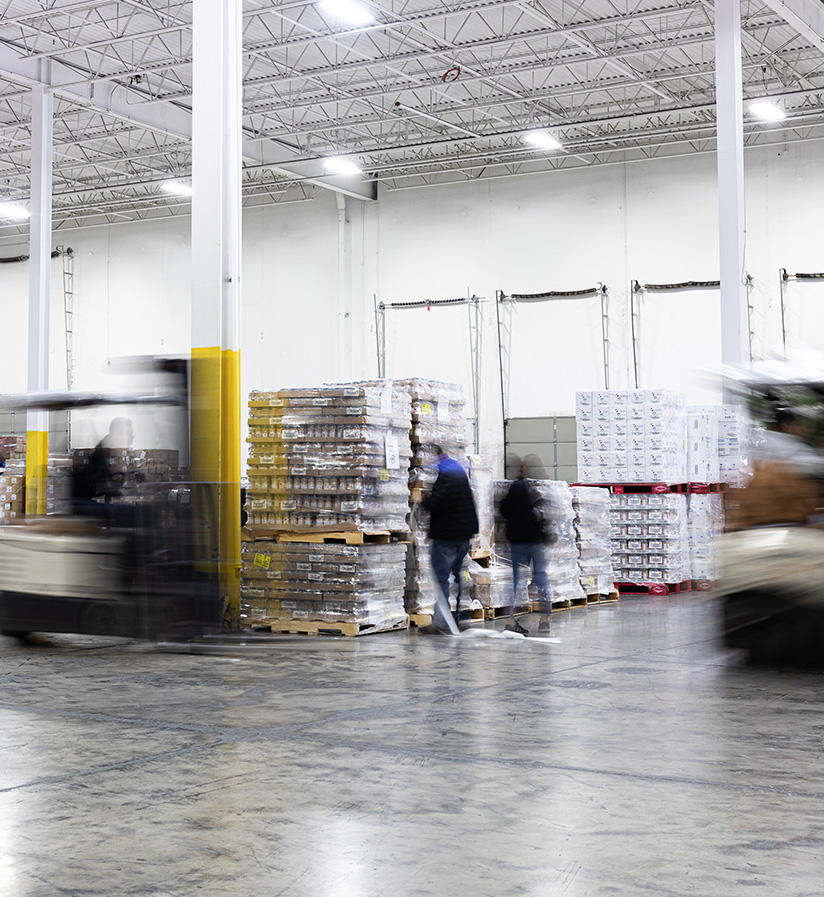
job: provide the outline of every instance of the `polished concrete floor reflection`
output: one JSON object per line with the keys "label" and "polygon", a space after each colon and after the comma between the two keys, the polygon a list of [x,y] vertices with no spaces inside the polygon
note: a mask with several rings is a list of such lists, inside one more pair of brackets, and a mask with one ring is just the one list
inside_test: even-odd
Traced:
{"label": "polished concrete floor reflection", "polygon": [[801,897],[824,894],[824,682],[820,673],[749,667],[717,642],[717,604],[704,597],[633,599],[554,615],[552,640],[457,639],[400,632],[355,639],[287,639],[200,654],[163,652],[141,643],[61,636],[35,647],[0,638],[0,895],[7,897],[126,897],[276,897],[487,897],[669,895]]}

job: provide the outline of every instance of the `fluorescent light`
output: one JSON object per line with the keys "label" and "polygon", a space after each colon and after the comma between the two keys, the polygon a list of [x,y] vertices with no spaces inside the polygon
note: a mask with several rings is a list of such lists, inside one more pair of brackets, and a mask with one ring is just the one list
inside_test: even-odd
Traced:
{"label": "fluorescent light", "polygon": [[8,219],[21,220],[30,218],[30,214],[29,210],[19,203],[11,202],[0,202],[0,218]]}
{"label": "fluorescent light", "polygon": [[366,24],[375,21],[375,18],[369,9],[354,0],[324,0],[319,4],[321,8],[328,13],[338,19],[351,24]]}
{"label": "fluorescent light", "polygon": [[526,133],[524,136],[525,141],[541,149],[550,150],[557,150],[562,148],[561,143],[548,132],[540,130],[534,130]]}
{"label": "fluorescent light", "polygon": [[169,180],[163,182],[161,185],[161,189],[166,192],[174,195],[183,196],[190,196],[194,193],[192,187],[188,184],[179,180]]}
{"label": "fluorescent light", "polygon": [[357,164],[346,158],[341,156],[335,156],[325,159],[324,165],[327,173],[343,175],[355,175],[362,174],[362,170]]}
{"label": "fluorescent light", "polygon": [[749,104],[749,112],[757,117],[767,121],[777,121],[785,118],[785,114],[783,110],[770,100],[759,100]]}

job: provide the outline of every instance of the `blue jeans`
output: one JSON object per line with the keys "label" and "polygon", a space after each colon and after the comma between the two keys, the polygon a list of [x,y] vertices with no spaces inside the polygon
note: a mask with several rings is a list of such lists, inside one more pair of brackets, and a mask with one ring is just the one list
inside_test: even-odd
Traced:
{"label": "blue jeans", "polygon": [[[460,601],[462,586],[460,573],[463,560],[469,549],[469,540],[452,541],[448,540],[432,540],[430,556],[431,564],[442,593],[449,607],[450,573],[458,584],[458,593],[457,600]],[[433,624],[442,627],[449,626],[438,603],[436,601],[433,616]]]}
{"label": "blue jeans", "polygon": [[512,602],[508,610],[511,617],[514,613],[517,597],[521,566],[528,568],[532,565],[533,575],[539,594],[539,608],[542,615],[548,616],[551,612],[551,596],[550,587],[547,575],[547,562],[544,543],[516,543],[510,543],[512,567],[513,585]]}

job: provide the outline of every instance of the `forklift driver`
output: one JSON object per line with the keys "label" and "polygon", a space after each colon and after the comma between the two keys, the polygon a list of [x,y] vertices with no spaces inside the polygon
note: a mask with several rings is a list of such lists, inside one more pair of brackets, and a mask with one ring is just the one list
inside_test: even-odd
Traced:
{"label": "forklift driver", "polygon": [[122,451],[130,447],[134,437],[132,421],[128,418],[122,417],[112,420],[108,434],[94,449],[85,463],[76,457],[72,473],[73,507],[75,514],[93,517],[113,526],[131,526],[133,518],[132,509],[129,505],[112,503],[112,499],[122,497],[126,476],[126,466]]}

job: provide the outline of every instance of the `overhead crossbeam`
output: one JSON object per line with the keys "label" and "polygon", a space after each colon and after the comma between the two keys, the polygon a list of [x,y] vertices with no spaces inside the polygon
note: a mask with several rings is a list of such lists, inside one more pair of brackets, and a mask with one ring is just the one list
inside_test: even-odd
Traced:
{"label": "overhead crossbeam", "polygon": [[[55,93],[92,108],[101,113],[143,128],[188,141],[192,139],[192,111],[181,104],[171,102],[152,104],[131,102],[136,93],[131,87],[113,82],[87,82],[85,72],[54,59],[44,62],[22,56],[11,45],[0,43],[0,71],[27,85],[43,84]],[[363,201],[376,199],[376,186],[374,182],[351,176],[328,176],[324,174],[323,159],[295,160],[295,152],[283,144],[272,140],[263,141],[246,136],[243,142],[242,157],[252,164],[271,168],[286,177],[301,180]]]}

